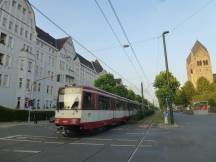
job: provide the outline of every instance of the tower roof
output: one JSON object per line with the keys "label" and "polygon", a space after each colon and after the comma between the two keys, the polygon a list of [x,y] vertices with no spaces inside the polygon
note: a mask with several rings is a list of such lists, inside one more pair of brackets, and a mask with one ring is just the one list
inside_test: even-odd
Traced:
{"label": "tower roof", "polygon": [[208,51],[206,47],[198,40],[197,40],[194,45],[193,48],[192,48],[190,53],[188,57],[187,58],[187,64],[189,64],[191,60],[191,56],[197,53],[198,50],[202,49],[203,50],[208,54]]}

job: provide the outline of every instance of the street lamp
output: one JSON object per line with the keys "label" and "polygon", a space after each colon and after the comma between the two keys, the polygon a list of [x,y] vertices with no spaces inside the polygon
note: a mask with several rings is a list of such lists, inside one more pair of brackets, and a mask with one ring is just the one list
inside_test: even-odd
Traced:
{"label": "street lamp", "polygon": [[169,69],[168,64],[167,51],[166,46],[165,35],[170,33],[168,32],[170,31],[164,31],[162,34],[163,39],[164,53],[165,61],[166,71],[167,81],[168,95],[169,95],[168,98],[168,103],[167,103],[169,108],[170,114],[170,122],[172,126],[174,123],[174,119],[172,106],[169,100],[170,93],[170,89],[169,74]]}

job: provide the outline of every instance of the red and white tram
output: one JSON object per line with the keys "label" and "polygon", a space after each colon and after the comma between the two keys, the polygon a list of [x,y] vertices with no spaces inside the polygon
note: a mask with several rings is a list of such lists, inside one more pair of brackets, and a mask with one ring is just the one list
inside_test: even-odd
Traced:
{"label": "red and white tram", "polygon": [[141,110],[141,104],[127,99],[95,88],[84,86],[80,86],[78,87],[65,87],[59,89],[58,97],[57,108],[55,115],[55,124],[58,126],[63,126],[65,131],[66,130],[69,132],[73,130],[87,130],[106,126],[110,125],[114,125],[123,122],[127,122],[130,116],[135,115],[140,108]]}

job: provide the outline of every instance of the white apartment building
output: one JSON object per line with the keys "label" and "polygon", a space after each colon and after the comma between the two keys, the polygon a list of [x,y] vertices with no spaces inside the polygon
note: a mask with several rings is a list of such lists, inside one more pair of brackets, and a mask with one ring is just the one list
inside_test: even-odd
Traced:
{"label": "white apartment building", "polygon": [[75,52],[74,46],[71,38],[67,37],[59,39],[56,39],[38,27],[36,25],[34,12],[27,0],[0,0],[0,105],[13,108],[22,109],[29,108],[29,101],[34,99],[33,107],[39,109],[47,109],[54,108],[56,105],[58,88],[67,85],[85,85],[92,86],[95,79],[100,75],[106,73],[98,61],[90,62]]}

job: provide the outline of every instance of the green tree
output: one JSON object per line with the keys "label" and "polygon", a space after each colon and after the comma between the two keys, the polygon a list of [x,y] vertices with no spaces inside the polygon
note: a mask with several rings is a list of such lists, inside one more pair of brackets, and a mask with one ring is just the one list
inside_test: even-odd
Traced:
{"label": "green tree", "polygon": [[205,78],[204,77],[200,77],[197,82],[197,93],[199,94],[203,94],[210,91],[210,85],[209,81]]}
{"label": "green tree", "polygon": [[126,99],[127,95],[128,92],[127,89],[124,85],[119,84],[121,85],[116,85],[114,88],[114,94],[118,95],[122,97],[125,97]]}
{"label": "green tree", "polygon": [[174,102],[176,94],[176,92],[180,85],[179,81],[170,73],[169,74],[169,89],[167,86],[168,82],[167,78],[166,73],[164,70],[157,75],[155,79],[154,84],[153,84],[156,89],[156,95],[158,99],[159,103],[162,109],[163,108],[164,108],[167,103],[172,104]]}
{"label": "green tree", "polygon": [[142,97],[140,95],[136,95],[135,97],[135,101],[140,102],[138,103],[142,103]]}
{"label": "green tree", "polygon": [[96,79],[94,83],[95,87],[99,88],[99,89],[112,93],[116,92],[115,91],[115,89],[114,89],[116,85],[116,82],[113,75],[109,73],[107,74],[105,74],[101,76],[97,79]]}
{"label": "green tree", "polygon": [[192,101],[193,96],[196,95],[196,91],[192,83],[193,82],[187,81],[182,88],[182,94],[186,99],[187,104],[191,103]]}
{"label": "green tree", "polygon": [[136,98],[136,96],[133,90],[128,90],[127,94],[127,98],[131,100],[135,100]]}

